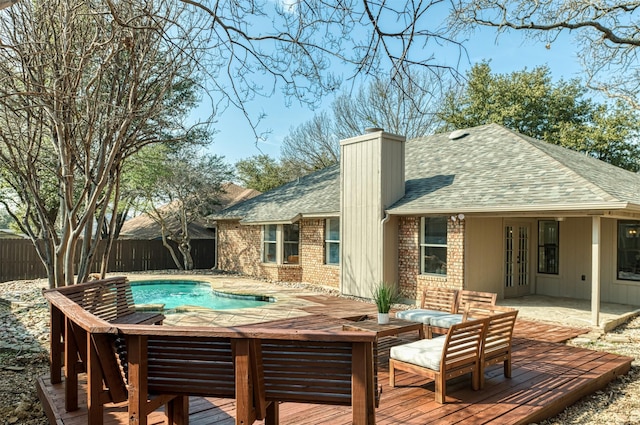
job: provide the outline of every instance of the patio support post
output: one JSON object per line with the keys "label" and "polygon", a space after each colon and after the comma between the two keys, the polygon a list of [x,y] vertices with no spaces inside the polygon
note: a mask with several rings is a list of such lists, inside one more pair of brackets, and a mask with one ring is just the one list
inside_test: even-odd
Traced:
{"label": "patio support post", "polygon": [[594,216],[592,219],[592,278],[591,301],[592,325],[597,326],[599,325],[600,302],[600,250],[601,228],[601,221],[600,217]]}

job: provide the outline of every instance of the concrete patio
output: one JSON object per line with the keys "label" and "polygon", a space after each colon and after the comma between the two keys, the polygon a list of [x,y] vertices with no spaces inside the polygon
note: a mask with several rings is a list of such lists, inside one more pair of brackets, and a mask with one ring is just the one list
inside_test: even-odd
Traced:
{"label": "concrete patio", "polygon": [[[230,310],[212,311],[207,309],[191,308],[187,311],[169,314],[165,323],[171,325],[191,325],[236,326],[308,315],[306,310],[318,303],[308,297],[334,296],[336,292],[328,289],[324,292],[302,285],[280,285],[245,277],[230,275],[135,275],[129,275],[130,281],[156,279],[189,279],[210,282],[214,288],[221,291],[239,294],[257,294],[275,297],[276,302],[261,308],[247,308],[239,310]],[[529,295],[524,297],[499,300],[498,304],[519,309],[519,318],[587,329],[597,333],[606,332],[640,314],[640,307],[620,304],[601,303],[600,324],[598,328],[591,327],[591,305],[589,300],[581,300],[566,298],[558,298],[539,295]]]}

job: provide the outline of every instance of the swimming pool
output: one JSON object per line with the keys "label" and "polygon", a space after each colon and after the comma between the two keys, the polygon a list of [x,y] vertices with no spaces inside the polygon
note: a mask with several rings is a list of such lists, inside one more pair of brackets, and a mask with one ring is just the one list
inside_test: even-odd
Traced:
{"label": "swimming pool", "polygon": [[138,281],[130,282],[135,304],[163,304],[165,310],[185,306],[191,306],[202,307],[216,310],[235,309],[255,307],[260,307],[274,301],[268,297],[257,295],[242,295],[225,293],[213,290],[210,284],[198,281],[176,280],[151,280],[147,281]]}

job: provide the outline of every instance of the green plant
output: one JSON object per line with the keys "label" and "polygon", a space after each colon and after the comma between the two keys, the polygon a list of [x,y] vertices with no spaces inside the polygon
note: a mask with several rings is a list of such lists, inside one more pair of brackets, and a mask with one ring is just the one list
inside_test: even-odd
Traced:
{"label": "green plant", "polygon": [[395,285],[390,284],[385,282],[383,282],[377,286],[374,292],[373,297],[375,303],[377,307],[378,313],[388,313],[390,309],[392,304],[396,303],[399,299],[399,295],[396,289]]}

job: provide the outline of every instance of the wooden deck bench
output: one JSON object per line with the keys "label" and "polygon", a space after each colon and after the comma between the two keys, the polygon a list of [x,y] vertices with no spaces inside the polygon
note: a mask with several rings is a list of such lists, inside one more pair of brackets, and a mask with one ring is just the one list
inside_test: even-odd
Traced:
{"label": "wooden deck bench", "polygon": [[498,295],[494,293],[465,290],[458,290],[440,287],[428,287],[423,290],[420,307],[419,309],[413,309],[397,312],[396,317],[406,320],[419,322],[423,323],[425,328],[424,333],[427,338],[432,338],[433,334],[446,334],[451,325],[463,322],[464,308],[470,303],[479,304],[489,306],[494,306]]}
{"label": "wooden deck bench", "polygon": [[120,333],[125,336],[128,362],[129,413],[132,423],[144,425],[146,416],[158,407],[151,399],[151,394],[169,394],[177,397],[173,402],[174,415],[188,417],[187,396],[194,395],[236,398],[236,424],[251,424],[256,420],[265,419],[267,424],[279,424],[279,403],[284,402],[296,402],[352,406],[354,424],[374,425],[376,395],[373,352],[375,333],[355,331],[349,332],[268,329],[244,326],[240,329],[201,327],[162,327],[131,325],[120,325]]}
{"label": "wooden deck bench", "polygon": [[471,373],[473,390],[479,390],[481,383],[481,350],[489,319],[478,319],[455,324],[450,327],[446,335],[431,339],[424,339],[409,343],[392,347],[390,351],[389,370],[389,385],[394,388],[396,370],[401,370],[407,372],[425,376],[435,381],[435,401],[439,403],[446,403],[446,380]]}
{"label": "wooden deck bench", "polygon": [[352,424],[369,425],[375,424],[375,409],[378,405],[379,396],[375,368],[376,359],[374,354],[376,334],[372,332],[355,331],[323,332],[314,331],[298,333],[295,340],[290,337],[261,339],[257,346],[257,361],[261,366],[264,379],[265,400],[269,403],[265,424],[279,424],[279,404],[283,402],[306,403],[352,406]]}
{"label": "wooden deck bench", "polygon": [[164,319],[164,315],[156,312],[141,312],[136,310],[130,283],[125,276],[117,276],[100,280],[95,280],[84,283],[54,289],[78,304],[84,309],[98,317],[111,323],[134,324],[161,324]]}
{"label": "wooden deck bench", "polygon": [[44,295],[51,305],[51,355],[50,375],[52,383],[61,383],[61,368],[64,363],[65,387],[65,410],[70,411],[78,410],[78,375],[84,371],[87,375],[87,396],[88,424],[102,424],[103,414],[103,405],[110,402],[121,402],[127,399],[126,384],[113,349],[113,343],[118,333],[116,326],[94,315],[56,289],[44,291]]}
{"label": "wooden deck bench", "polygon": [[[119,276],[100,280],[96,280],[80,284],[51,289],[43,291],[43,295],[51,302],[51,333],[50,344],[51,382],[56,383],[61,382],[62,355],[65,351],[65,327],[64,318],[56,304],[52,302],[50,294],[58,294],[77,304],[85,311],[107,322],[114,324],[126,323],[135,324],[161,324],[164,319],[164,314],[153,312],[142,312],[136,311],[130,284],[126,277]],[[53,296],[65,305],[70,305],[57,296]],[[84,353],[84,347],[80,347],[83,351],[78,354]]]}
{"label": "wooden deck bench", "polygon": [[[78,409],[78,373],[87,372],[87,404],[89,424],[103,424],[103,407],[106,403],[127,401],[130,423],[144,425],[148,414],[165,405],[169,423],[186,423],[188,419],[188,396],[206,396],[236,399],[236,424],[248,424],[264,418],[268,424],[277,424],[279,420],[278,405],[282,402],[315,403],[352,406],[354,424],[374,425],[377,394],[374,360],[375,333],[359,331],[338,331],[261,329],[256,327],[229,328],[160,326],[144,324],[112,323],[96,315],[104,312],[97,300],[114,291],[99,293],[76,291],[64,288],[45,291],[45,296],[51,305],[52,323],[52,359],[64,355],[65,373],[65,408],[69,411]],[[60,382],[61,360],[52,361],[51,376]],[[100,285],[90,281],[84,288],[92,288]],[[115,323],[119,316],[104,314]],[[75,300],[66,295],[70,292],[74,294]]]}

